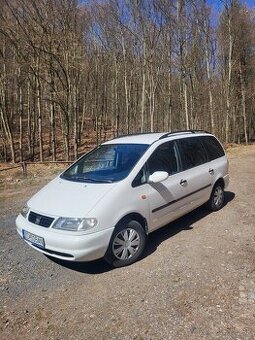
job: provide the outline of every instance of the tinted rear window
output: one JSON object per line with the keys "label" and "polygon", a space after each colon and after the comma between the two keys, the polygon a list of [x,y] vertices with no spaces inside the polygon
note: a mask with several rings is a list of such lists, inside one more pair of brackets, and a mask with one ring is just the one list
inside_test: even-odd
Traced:
{"label": "tinted rear window", "polygon": [[225,153],[222,147],[215,137],[211,136],[204,136],[200,138],[205,148],[208,155],[209,160],[213,160],[223,156],[225,155]]}

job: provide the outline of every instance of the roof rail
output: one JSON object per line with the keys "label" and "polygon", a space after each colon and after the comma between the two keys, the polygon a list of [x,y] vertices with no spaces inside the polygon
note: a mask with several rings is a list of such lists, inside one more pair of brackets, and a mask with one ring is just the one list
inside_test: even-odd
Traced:
{"label": "roof rail", "polygon": [[157,132],[139,132],[141,133],[137,132],[139,133],[134,133],[119,135],[111,139],[112,140],[124,137],[135,136],[150,134],[159,133]]}
{"label": "roof rail", "polygon": [[209,131],[196,129],[197,130],[191,129],[189,130],[180,130],[169,132],[163,135],[158,139],[160,140],[166,138],[171,135],[175,134],[179,134],[179,133],[181,134],[190,133],[192,134],[201,132],[205,133],[209,133],[210,135],[210,132]]}

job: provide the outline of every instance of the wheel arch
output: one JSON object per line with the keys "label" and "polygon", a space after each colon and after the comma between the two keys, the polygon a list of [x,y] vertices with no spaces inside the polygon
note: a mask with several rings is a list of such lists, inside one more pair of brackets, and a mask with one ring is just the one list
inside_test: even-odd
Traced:
{"label": "wheel arch", "polygon": [[213,186],[214,189],[216,185],[219,184],[223,187],[224,190],[225,188],[225,183],[223,178],[221,177],[219,178],[218,178]]}
{"label": "wheel arch", "polygon": [[132,212],[122,217],[115,226],[115,228],[117,227],[127,220],[135,220],[141,224],[141,225],[144,229],[146,234],[148,234],[148,226],[146,218],[144,217],[140,214],[136,212]]}

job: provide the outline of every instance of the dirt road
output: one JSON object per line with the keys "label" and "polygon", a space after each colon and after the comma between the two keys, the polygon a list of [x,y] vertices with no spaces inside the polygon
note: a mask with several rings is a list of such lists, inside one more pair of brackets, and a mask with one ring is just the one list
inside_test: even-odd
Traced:
{"label": "dirt road", "polygon": [[234,339],[253,340],[255,336],[255,160],[255,146],[240,147],[229,150],[231,184],[226,193],[226,205],[221,211],[209,214],[203,207],[150,235],[146,254],[142,260],[128,267],[112,270],[103,261],[81,264],[66,264],[51,260],[27,246],[17,235],[14,224],[15,217],[24,203],[48,179],[42,178],[11,181],[7,184],[2,180],[0,198],[0,339],[155,339],[208,339]]}

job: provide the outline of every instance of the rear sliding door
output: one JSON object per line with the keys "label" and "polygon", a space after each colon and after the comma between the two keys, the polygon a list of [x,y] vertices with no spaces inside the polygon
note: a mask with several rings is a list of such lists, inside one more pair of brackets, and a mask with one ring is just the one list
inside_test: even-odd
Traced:
{"label": "rear sliding door", "polygon": [[210,167],[208,160],[208,156],[205,149],[202,144],[200,137],[190,137],[177,140],[177,144],[178,150],[180,157],[181,168],[182,172],[181,184],[183,188],[183,210],[187,212],[192,210],[206,202],[209,198],[211,193],[213,181],[213,171]]}

